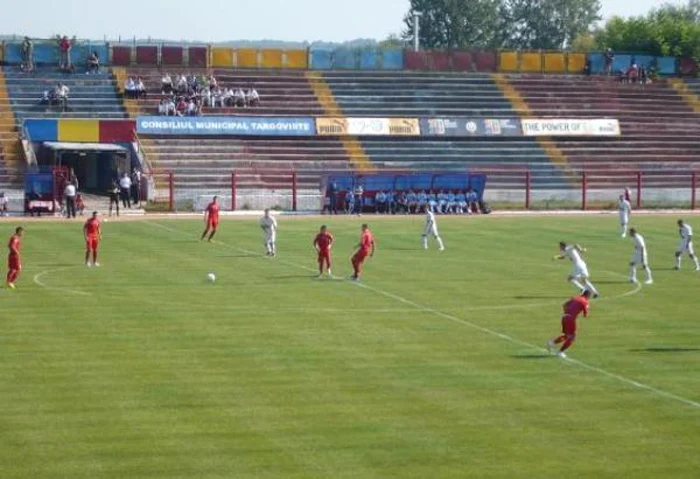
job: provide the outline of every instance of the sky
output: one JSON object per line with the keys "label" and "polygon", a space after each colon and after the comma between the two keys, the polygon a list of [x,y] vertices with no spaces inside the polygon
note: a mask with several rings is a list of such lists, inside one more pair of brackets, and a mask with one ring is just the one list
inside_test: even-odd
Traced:
{"label": "sky", "polygon": [[[106,0],[0,0],[0,29],[0,34],[26,34],[34,37],[47,38],[63,33],[80,38],[118,40],[116,39],[150,38],[212,42],[243,39],[252,40],[317,41],[338,42],[360,38],[382,39],[402,30],[402,17],[408,9],[409,0],[202,0],[142,0],[137,2]],[[637,15],[662,4],[664,0],[601,0],[604,19],[614,15]]]}

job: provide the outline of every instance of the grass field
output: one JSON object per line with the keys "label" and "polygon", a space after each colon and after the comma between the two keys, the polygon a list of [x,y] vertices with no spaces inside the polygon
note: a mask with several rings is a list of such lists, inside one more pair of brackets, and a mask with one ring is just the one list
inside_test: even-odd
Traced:
{"label": "grass field", "polygon": [[[360,285],[344,280],[316,280],[312,239],[321,220],[281,218],[277,259],[263,258],[260,232],[254,220],[224,220],[217,244],[198,243],[201,221],[160,219],[103,224],[102,269],[84,269],[80,222],[29,222],[23,244],[24,271],[16,291],[0,290],[0,477],[295,477],[299,478],[480,477],[698,477],[700,464],[700,277],[684,259],[684,271],[671,271],[677,239],[674,216],[636,217],[634,223],[647,238],[656,284],[637,288],[626,281],[632,242],[618,238],[616,217],[548,217],[518,218],[438,218],[447,252],[419,249],[422,218],[326,218],[336,238],[334,274],[349,276],[348,258],[358,238],[360,221],[369,220],[379,247]],[[581,321],[578,340],[567,361],[545,355],[542,345],[559,331],[560,304],[576,292],[564,281],[571,264],[551,261],[561,238],[589,246],[588,264],[603,297],[593,303],[590,318]],[[0,223],[2,238],[9,235],[16,222]],[[219,280],[211,285],[203,279],[214,270]],[[700,231],[700,218],[688,221]]]}

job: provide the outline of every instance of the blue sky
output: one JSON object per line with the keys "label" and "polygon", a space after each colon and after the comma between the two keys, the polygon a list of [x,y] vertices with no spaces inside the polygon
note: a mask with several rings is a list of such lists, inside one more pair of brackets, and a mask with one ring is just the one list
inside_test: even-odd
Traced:
{"label": "blue sky", "polygon": [[[18,3],[18,8],[11,8],[0,16],[0,34],[28,34],[35,37],[48,37],[60,32],[92,39],[143,38],[163,38],[175,40],[198,40],[206,42],[245,39],[255,40],[270,39],[290,41],[341,41],[359,38],[384,38],[391,33],[399,33],[402,27],[402,17],[408,8],[409,0],[206,0],[202,1],[182,0],[143,0],[138,2],[106,0],[25,0]],[[663,0],[602,0],[604,16],[641,14],[651,8],[663,4]]]}

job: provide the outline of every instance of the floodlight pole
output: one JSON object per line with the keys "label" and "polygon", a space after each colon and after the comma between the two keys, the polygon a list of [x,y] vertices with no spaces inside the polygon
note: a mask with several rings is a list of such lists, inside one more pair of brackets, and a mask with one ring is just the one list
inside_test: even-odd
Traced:
{"label": "floodlight pole", "polygon": [[414,10],[413,15],[413,33],[414,47],[414,51],[418,52],[420,48],[419,33],[420,35],[420,18],[422,15],[422,13]]}

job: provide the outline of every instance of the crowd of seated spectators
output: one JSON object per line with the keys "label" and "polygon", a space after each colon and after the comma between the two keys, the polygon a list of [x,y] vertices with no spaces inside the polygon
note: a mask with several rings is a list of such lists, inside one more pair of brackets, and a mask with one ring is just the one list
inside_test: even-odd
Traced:
{"label": "crowd of seated spectators", "polygon": [[[174,79],[166,72],[161,79],[161,99],[158,105],[158,114],[165,116],[200,116],[203,107],[239,107],[243,108],[260,106],[260,95],[251,85],[247,91],[239,88],[220,86],[214,76],[176,75]],[[145,97],[147,93],[145,88],[141,88],[143,84],[140,80],[131,79],[132,83],[127,82],[131,88],[125,90],[129,96],[139,98]]]}
{"label": "crowd of seated spectators", "polygon": [[343,192],[344,210],[347,214],[360,214],[365,206],[371,206],[377,214],[419,214],[428,211],[438,214],[468,215],[482,212],[478,193],[470,188],[449,190],[422,190],[418,191],[410,190],[401,191],[389,190],[381,190],[376,192],[372,201],[367,201],[363,188],[359,186],[354,190],[350,189]]}
{"label": "crowd of seated spectators", "polygon": [[66,112],[68,109],[68,104],[70,89],[67,85],[60,82],[52,89],[44,91],[40,102],[42,105],[55,106],[59,106],[62,112]]}

